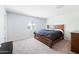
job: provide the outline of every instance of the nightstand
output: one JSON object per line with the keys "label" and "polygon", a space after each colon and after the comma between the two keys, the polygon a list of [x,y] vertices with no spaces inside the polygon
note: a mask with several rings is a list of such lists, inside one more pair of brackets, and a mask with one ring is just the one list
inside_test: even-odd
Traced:
{"label": "nightstand", "polygon": [[75,32],[71,32],[71,51],[77,53],[79,53],[79,33]]}

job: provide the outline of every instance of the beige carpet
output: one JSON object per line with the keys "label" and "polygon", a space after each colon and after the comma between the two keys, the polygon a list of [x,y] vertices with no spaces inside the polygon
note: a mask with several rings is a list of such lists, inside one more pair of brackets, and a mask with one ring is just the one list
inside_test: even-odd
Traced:
{"label": "beige carpet", "polygon": [[65,40],[63,40],[52,46],[54,47],[52,49],[47,46],[39,41],[33,38],[29,38],[31,39],[27,39],[15,41],[13,43],[13,53],[16,54],[65,54],[69,53],[67,54],[71,53],[72,55],[72,52],[70,50],[70,42],[69,42]]}
{"label": "beige carpet", "polygon": [[74,53],[72,52],[71,51],[71,43],[67,40],[62,40],[60,41],[55,44],[54,44],[52,49],[57,50],[55,51],[60,51],[61,53],[72,54]]}

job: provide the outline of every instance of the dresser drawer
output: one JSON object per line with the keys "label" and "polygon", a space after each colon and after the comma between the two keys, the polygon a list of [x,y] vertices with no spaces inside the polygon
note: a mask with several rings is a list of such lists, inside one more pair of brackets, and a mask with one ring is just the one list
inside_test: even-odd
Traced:
{"label": "dresser drawer", "polygon": [[71,33],[71,38],[75,38],[75,39],[79,38],[79,34],[77,33]]}
{"label": "dresser drawer", "polygon": [[71,51],[77,53],[79,53],[79,33],[71,33]]}

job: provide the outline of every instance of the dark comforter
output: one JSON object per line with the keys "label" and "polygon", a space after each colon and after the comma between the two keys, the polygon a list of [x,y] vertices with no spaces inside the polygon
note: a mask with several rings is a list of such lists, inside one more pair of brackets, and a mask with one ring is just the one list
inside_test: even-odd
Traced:
{"label": "dark comforter", "polygon": [[42,30],[35,31],[34,34],[37,34],[48,37],[49,39],[54,40],[59,39],[62,35],[63,37],[63,33],[60,31],[56,30],[52,30],[40,29]]}

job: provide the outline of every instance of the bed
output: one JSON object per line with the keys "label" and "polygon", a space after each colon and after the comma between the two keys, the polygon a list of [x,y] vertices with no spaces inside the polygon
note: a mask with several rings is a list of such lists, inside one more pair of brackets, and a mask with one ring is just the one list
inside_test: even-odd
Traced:
{"label": "bed", "polygon": [[51,48],[52,48],[52,44],[53,45],[61,40],[65,39],[64,38],[64,24],[60,24],[58,25],[47,25],[47,29],[43,29],[35,31],[34,34],[34,38],[38,40],[46,45]]}

